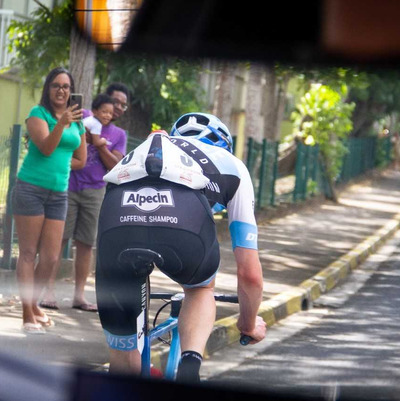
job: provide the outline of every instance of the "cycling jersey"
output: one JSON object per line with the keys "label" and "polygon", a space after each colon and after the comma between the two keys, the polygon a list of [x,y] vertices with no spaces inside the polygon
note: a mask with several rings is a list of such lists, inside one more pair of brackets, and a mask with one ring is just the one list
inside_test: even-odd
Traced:
{"label": "cycling jersey", "polygon": [[157,133],[149,135],[148,139],[122,159],[109,173],[104,176],[104,180],[117,185],[137,180],[147,176],[160,178],[186,186],[190,188],[203,190],[214,213],[226,208],[228,213],[229,225],[233,248],[240,247],[252,249],[257,249],[257,227],[254,212],[254,192],[251,178],[247,169],[242,161],[224,149],[219,147],[206,144],[194,138],[170,137],[164,134]]}

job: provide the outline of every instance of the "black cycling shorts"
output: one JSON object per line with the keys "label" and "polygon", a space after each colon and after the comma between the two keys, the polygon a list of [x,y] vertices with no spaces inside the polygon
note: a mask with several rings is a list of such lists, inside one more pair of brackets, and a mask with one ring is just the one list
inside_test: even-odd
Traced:
{"label": "black cycling shorts", "polygon": [[160,270],[176,282],[183,285],[200,285],[215,275],[219,265],[220,257],[215,224],[209,204],[203,193],[180,185],[165,181],[146,178],[118,186],[109,184],[100,212],[97,242],[96,290],[99,315],[109,346],[116,349],[129,350],[136,348],[137,321],[145,307],[146,277],[136,278],[130,268],[122,266],[118,263],[118,256],[121,251],[130,248],[139,248],[150,249],[162,255],[164,263]]}

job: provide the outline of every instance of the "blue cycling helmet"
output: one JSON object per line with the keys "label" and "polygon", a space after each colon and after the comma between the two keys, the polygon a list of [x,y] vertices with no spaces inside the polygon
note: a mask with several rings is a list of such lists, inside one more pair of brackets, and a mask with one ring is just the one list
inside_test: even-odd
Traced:
{"label": "blue cycling helmet", "polygon": [[194,112],[183,115],[176,121],[169,136],[193,137],[207,144],[218,146],[227,150],[232,153],[233,149],[233,139],[227,127],[222,122],[220,119],[210,114]]}

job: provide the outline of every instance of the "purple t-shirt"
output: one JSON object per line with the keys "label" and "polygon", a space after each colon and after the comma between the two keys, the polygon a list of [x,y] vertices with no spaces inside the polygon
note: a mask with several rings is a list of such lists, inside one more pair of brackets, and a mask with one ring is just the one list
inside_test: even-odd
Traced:
{"label": "purple t-shirt", "polygon": [[[85,166],[83,169],[75,170],[71,170],[69,182],[69,191],[77,192],[87,188],[96,189],[104,187],[106,183],[103,179],[104,176],[108,171],[102,162],[95,146],[91,144],[87,144],[87,161]],[[116,150],[125,156],[126,152],[126,147],[127,137],[125,131],[111,123],[102,127],[101,136],[108,141],[107,148],[111,151]],[[85,117],[91,114],[89,110],[84,110],[84,117]]]}

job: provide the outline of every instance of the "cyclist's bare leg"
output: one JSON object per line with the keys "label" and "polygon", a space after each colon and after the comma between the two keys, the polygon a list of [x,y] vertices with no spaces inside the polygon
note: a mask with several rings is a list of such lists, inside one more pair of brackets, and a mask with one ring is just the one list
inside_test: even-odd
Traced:
{"label": "cyclist's bare leg", "polygon": [[141,356],[138,350],[127,351],[123,351],[112,349],[110,349],[110,364],[109,373],[121,373],[140,374],[141,368]]}
{"label": "cyclist's bare leg", "polygon": [[198,352],[202,356],[215,321],[216,313],[216,308],[214,296],[215,279],[210,284],[205,287],[191,288],[184,288],[185,296],[179,316],[179,332],[182,352],[189,350]]}

